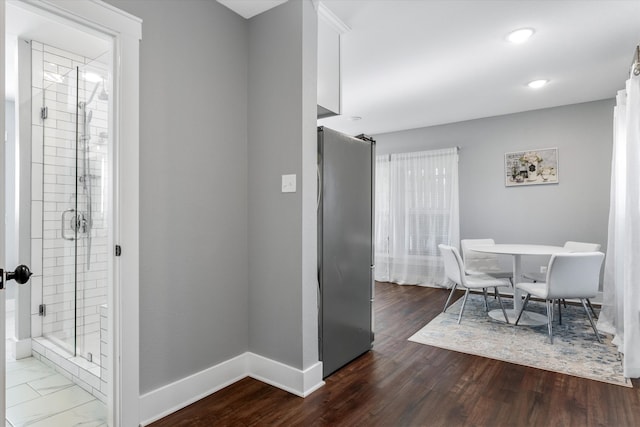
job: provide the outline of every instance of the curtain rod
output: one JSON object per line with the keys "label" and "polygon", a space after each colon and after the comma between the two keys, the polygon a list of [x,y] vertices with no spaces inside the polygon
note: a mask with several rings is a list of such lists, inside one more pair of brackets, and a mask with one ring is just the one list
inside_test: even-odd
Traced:
{"label": "curtain rod", "polygon": [[636,48],[633,59],[632,64],[632,71],[635,76],[639,76],[640,74],[640,46],[639,44]]}

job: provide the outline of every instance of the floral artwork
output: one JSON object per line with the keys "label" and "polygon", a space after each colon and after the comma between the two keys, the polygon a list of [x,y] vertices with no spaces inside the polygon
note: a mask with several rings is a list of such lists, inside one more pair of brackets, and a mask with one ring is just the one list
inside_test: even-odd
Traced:
{"label": "floral artwork", "polygon": [[531,185],[540,184],[554,184],[558,183],[558,148],[550,148],[548,149],[540,149],[525,151],[505,153],[505,186],[511,186]]}

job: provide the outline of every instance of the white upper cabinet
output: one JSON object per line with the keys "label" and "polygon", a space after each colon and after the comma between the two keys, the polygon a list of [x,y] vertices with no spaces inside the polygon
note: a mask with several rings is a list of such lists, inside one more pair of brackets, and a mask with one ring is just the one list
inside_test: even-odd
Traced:
{"label": "white upper cabinet", "polygon": [[318,68],[317,117],[320,118],[333,116],[341,114],[341,83],[340,60],[340,36],[350,29],[328,9],[321,3],[319,3],[318,12],[319,17],[318,22]]}

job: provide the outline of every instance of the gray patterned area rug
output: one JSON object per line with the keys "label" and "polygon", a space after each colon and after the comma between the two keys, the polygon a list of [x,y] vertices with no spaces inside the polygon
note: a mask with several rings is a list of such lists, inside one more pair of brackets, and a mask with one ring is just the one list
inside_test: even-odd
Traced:
{"label": "gray patterned area rug", "polygon": [[[557,324],[557,310],[553,325],[554,343],[550,344],[546,325],[534,327],[510,325],[491,319],[485,311],[482,295],[470,294],[460,325],[456,323],[462,301],[461,298],[412,336],[408,339],[414,342],[546,370],[628,387],[633,387],[623,376],[622,362],[616,347],[611,344],[612,337],[606,334],[600,333],[603,343],[598,342],[582,306],[570,305],[562,309],[562,325]],[[546,314],[546,309],[543,302],[530,301],[526,310]],[[499,308],[498,303],[490,296],[489,309]],[[508,309],[511,299],[505,299],[504,303]]]}

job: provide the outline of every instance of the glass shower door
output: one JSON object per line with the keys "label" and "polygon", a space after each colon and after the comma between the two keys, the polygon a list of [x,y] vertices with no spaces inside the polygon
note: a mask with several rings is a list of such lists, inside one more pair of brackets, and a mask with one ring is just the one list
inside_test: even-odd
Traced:
{"label": "glass shower door", "polygon": [[109,152],[108,124],[107,59],[87,62],[82,57],[64,58],[50,54],[44,61],[44,106],[41,116],[43,127],[43,214],[45,230],[43,234],[43,305],[41,309],[43,335],[73,356],[80,356],[100,364],[101,317],[106,316],[107,286],[107,187]]}
{"label": "glass shower door", "polygon": [[[82,224],[78,225],[77,173],[78,117],[78,70],[71,59],[50,55],[42,60],[42,86],[43,102],[39,112],[43,135],[43,182],[42,203],[43,215],[42,266],[43,282],[42,289],[43,303],[39,310],[42,317],[42,335],[70,354],[75,355],[76,303],[76,248],[79,236],[82,232]],[[33,86],[37,87],[40,79],[34,79]]]}
{"label": "glass shower door", "polygon": [[108,269],[108,208],[109,157],[108,112],[109,108],[108,81],[108,56],[104,55],[79,68],[78,139],[76,154],[77,165],[76,194],[77,209],[76,214],[76,348],[77,354],[99,365],[105,355],[101,354],[101,340],[105,340]]}

